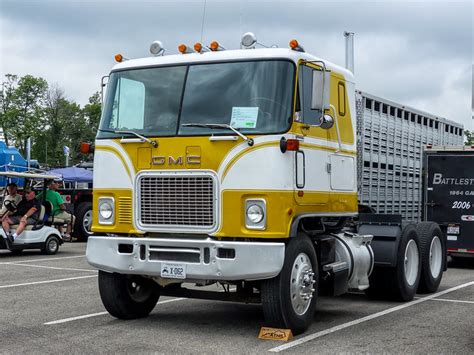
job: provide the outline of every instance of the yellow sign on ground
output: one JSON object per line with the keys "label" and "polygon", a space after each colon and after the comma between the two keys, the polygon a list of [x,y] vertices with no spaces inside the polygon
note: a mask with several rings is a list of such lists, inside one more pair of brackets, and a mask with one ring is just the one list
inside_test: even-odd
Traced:
{"label": "yellow sign on ground", "polygon": [[259,333],[258,338],[264,340],[276,340],[287,341],[292,339],[293,337],[292,331],[289,329],[282,329],[266,327],[262,327]]}

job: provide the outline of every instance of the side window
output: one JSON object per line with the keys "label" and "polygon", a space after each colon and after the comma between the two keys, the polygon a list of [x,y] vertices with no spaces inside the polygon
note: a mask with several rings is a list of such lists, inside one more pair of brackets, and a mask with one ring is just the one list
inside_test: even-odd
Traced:
{"label": "side window", "polygon": [[321,110],[311,110],[312,97],[313,75],[313,69],[305,65],[301,65],[299,72],[299,91],[300,95],[301,105],[302,122],[311,125],[319,125],[322,114]]}
{"label": "side window", "polygon": [[143,83],[138,81],[132,80],[125,78],[120,78],[118,84],[114,100],[113,112],[112,113],[111,127],[118,129],[143,129],[144,119],[145,95],[145,88]]}
{"label": "side window", "polygon": [[346,110],[346,93],[345,86],[343,82],[339,82],[338,85],[338,107],[339,115],[341,116],[345,116]]}

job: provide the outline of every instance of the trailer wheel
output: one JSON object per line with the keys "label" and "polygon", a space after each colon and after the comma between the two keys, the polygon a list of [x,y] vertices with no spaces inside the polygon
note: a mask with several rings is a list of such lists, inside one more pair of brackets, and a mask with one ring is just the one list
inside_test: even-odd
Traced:
{"label": "trailer wheel", "polygon": [[410,224],[403,229],[397,253],[397,263],[395,267],[375,267],[369,279],[370,286],[366,293],[370,298],[377,298],[394,299],[400,301],[409,301],[413,299],[415,295],[420,281],[421,267],[421,261],[418,235],[415,226]]}
{"label": "trailer wheel", "polygon": [[134,319],[146,317],[151,312],[158,302],[159,296],[158,288],[155,286],[153,281],[136,275],[126,275],[114,273],[108,273],[103,271],[99,271],[98,279],[99,291],[102,302],[107,311],[113,316],[120,319]]}
{"label": "trailer wheel", "polygon": [[60,242],[57,236],[56,235],[52,235],[47,238],[41,250],[42,253],[48,255],[52,255],[57,253],[59,249]]}
{"label": "trailer wheel", "polygon": [[92,215],[93,211],[91,202],[88,201],[80,203],[76,210],[75,215],[76,219],[74,227],[74,233],[80,241],[87,241],[88,237],[93,234],[91,230],[92,224]]}
{"label": "trailer wheel", "polygon": [[261,286],[261,295],[264,318],[267,325],[282,328],[290,328],[294,334],[299,334],[303,332],[310,326],[313,321],[317,297],[318,264],[316,254],[311,240],[305,234],[299,234],[296,238],[291,239],[286,248],[284,265],[279,275],[274,278],[262,281]]}
{"label": "trailer wheel", "polygon": [[438,288],[442,278],[443,270],[444,250],[442,240],[442,233],[437,223],[431,222],[420,222],[416,227],[420,242],[421,262],[421,274],[420,283],[418,288],[418,292],[423,293],[434,293]]}

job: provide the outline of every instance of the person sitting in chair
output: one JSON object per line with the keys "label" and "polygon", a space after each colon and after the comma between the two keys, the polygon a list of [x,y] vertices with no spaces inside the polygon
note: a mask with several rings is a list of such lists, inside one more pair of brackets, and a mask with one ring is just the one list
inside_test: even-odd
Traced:
{"label": "person sitting in chair", "polygon": [[[9,241],[13,243],[16,238],[21,235],[27,225],[32,225],[37,223],[37,219],[39,215],[41,208],[41,203],[35,199],[35,192],[30,189],[25,189],[24,194],[22,199],[19,203],[15,212],[7,211],[2,218],[2,225],[5,232]],[[10,225],[19,225],[14,234],[10,234]]]}
{"label": "person sitting in chair", "polygon": [[9,203],[6,201],[10,201],[14,203],[14,205],[18,206],[18,205],[22,199],[22,197],[17,191],[17,185],[12,182],[6,185],[7,193],[8,193],[5,197],[3,201],[1,210],[0,211],[0,216],[2,216],[8,211],[7,207]]}
{"label": "person sitting in chair", "polygon": [[[51,215],[53,220],[63,220],[67,225],[66,234],[63,235],[63,239],[67,241],[71,239],[72,224],[74,223],[73,215],[67,211],[63,200],[61,195],[56,191],[59,187],[59,182],[55,180],[49,180],[48,183],[48,189],[45,195],[45,200],[48,201],[52,204],[52,208]],[[63,234],[63,227],[58,225],[58,229],[61,234]],[[38,198],[42,198],[42,193],[38,194]]]}

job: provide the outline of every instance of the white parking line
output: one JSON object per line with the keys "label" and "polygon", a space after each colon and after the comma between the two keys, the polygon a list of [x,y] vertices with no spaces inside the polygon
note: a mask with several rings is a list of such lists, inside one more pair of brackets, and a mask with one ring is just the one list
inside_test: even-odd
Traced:
{"label": "white parking line", "polygon": [[9,265],[26,267],[43,268],[48,269],[63,270],[72,271],[91,272],[97,273],[99,271],[92,269],[86,269],[68,268],[54,267],[50,266],[34,265],[24,264],[14,263],[10,263]]}
{"label": "white parking line", "polygon": [[0,262],[0,265],[6,265],[14,263],[24,263],[39,262],[46,261],[57,260],[68,259],[85,257],[87,255],[83,254],[85,255],[74,256],[62,257],[50,258],[46,257],[41,259],[27,260],[21,261],[23,260],[18,261],[8,262]]}
{"label": "white parking line", "polygon": [[286,344],[269,349],[270,352],[280,352],[289,349],[307,342],[355,325],[392,313],[409,307],[426,301],[431,300],[437,297],[454,291],[460,289],[474,285],[474,281],[473,281],[436,293],[401,305],[358,319],[321,331],[308,335]]}
{"label": "white parking line", "polygon": [[[43,323],[45,325],[51,325],[60,324],[72,321],[88,318],[104,315],[109,314],[106,310],[105,312],[94,313],[80,316],[72,317],[54,321]],[[156,303],[158,304],[162,304],[174,302],[183,300],[186,298],[175,298],[167,300],[166,300]]]}
{"label": "white parking line", "polygon": [[0,289],[6,288],[10,288],[24,286],[34,285],[51,283],[68,281],[73,280],[96,277],[99,275],[88,275],[86,276],[74,277],[70,278],[58,279],[50,280],[40,281],[25,283],[9,285],[0,285]]}
{"label": "white parking line", "polygon": [[437,298],[435,299],[430,300],[433,301],[437,301],[446,302],[459,303],[474,304],[474,301],[459,300],[447,299],[441,299]]}

